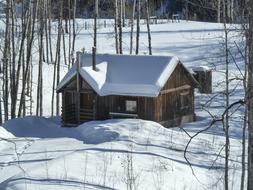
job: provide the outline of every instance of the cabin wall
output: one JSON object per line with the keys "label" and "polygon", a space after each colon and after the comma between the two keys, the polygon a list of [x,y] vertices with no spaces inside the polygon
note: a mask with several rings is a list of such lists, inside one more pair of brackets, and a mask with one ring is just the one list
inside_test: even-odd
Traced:
{"label": "cabin wall", "polygon": [[[110,112],[119,113],[124,113],[137,114],[139,118],[144,119],[150,120],[154,120],[155,119],[154,114],[154,107],[155,103],[154,98],[141,97],[121,96],[106,96],[104,97],[98,97],[97,108],[97,118],[100,119],[105,119],[109,118],[109,114]],[[136,101],[136,111],[127,111],[126,108],[126,101]]]}
{"label": "cabin wall", "polygon": [[160,122],[168,127],[180,124],[180,123],[192,121],[194,120],[194,90],[191,78],[187,75],[189,74],[182,65],[179,64],[161,91],[158,97],[155,102],[155,121]]}

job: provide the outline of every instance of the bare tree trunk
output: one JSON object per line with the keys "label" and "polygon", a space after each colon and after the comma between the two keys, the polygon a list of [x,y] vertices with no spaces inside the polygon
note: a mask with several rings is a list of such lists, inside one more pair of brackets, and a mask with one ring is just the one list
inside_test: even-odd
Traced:
{"label": "bare tree trunk", "polygon": [[52,0],[48,0],[48,5],[49,9],[48,16],[48,28],[49,44],[50,60],[51,65],[53,62],[53,57],[52,46],[52,42],[51,38],[52,34],[51,33],[52,19],[52,15],[51,11],[52,3],[51,4]]}
{"label": "bare tree trunk", "polygon": [[[62,28],[62,24],[63,8],[63,0],[61,0],[61,8],[59,22],[59,26],[58,30],[59,34],[58,39],[59,41],[57,49],[58,54],[57,59],[58,57],[57,62],[57,76],[56,85],[57,87],[60,81],[60,66],[61,58],[60,60],[61,56],[61,34],[62,36],[64,32]],[[60,109],[59,104],[60,106],[59,101],[59,93],[57,93],[56,98],[56,114],[57,116],[60,114],[59,107]]]}
{"label": "bare tree trunk", "polygon": [[149,47],[148,45],[149,49],[149,55],[152,55],[152,51],[151,38],[150,23],[149,8],[149,0],[146,0],[146,19],[147,25],[148,37],[148,41]]}
{"label": "bare tree trunk", "polygon": [[[38,6],[39,1],[38,0],[36,5],[33,5],[36,3],[32,1],[30,7],[31,5],[31,12],[30,16],[29,23],[31,26],[31,30],[29,33],[30,35],[27,40],[27,45],[26,60],[26,64],[25,68],[26,68],[23,79],[22,84],[22,89],[20,99],[21,100],[23,100],[25,95],[26,85],[28,84],[26,84],[29,71],[29,65],[31,60],[32,50],[32,46],[34,38],[34,32],[35,34],[34,28],[35,30],[35,24],[37,12]],[[22,116],[21,115],[22,110],[23,106],[23,102],[21,101],[20,102],[18,113],[18,117]]]}
{"label": "bare tree trunk", "polygon": [[62,34],[63,46],[64,60],[65,65],[68,65],[67,62],[66,47],[65,40],[65,35],[64,30],[62,30]]}
{"label": "bare tree trunk", "polygon": [[[48,38],[49,40],[48,31],[48,7],[49,9],[48,4],[48,0],[45,0],[44,3],[45,10],[44,14],[45,20],[46,18],[45,25],[45,30],[46,46],[46,61],[48,65],[49,63],[49,42]],[[51,39],[51,36],[50,37]]]}
{"label": "bare tree trunk", "polygon": [[118,42],[119,44],[118,39],[118,0],[115,0],[115,19],[114,19],[115,21],[114,25],[115,37],[115,42],[116,54],[120,53],[119,52],[119,47]]}
{"label": "bare tree trunk", "polygon": [[43,18],[44,6],[43,6],[44,4],[42,0],[39,0],[40,4],[39,18],[39,64],[38,77],[37,94],[37,100],[36,115],[38,116],[42,116],[43,112],[42,114],[43,108],[42,109],[43,100],[43,95],[42,97],[43,89],[43,78],[42,74],[43,58],[43,45],[44,27],[44,22]]}
{"label": "bare tree trunk", "polygon": [[187,2],[185,2],[185,18],[188,22],[189,18],[189,3]]}
{"label": "bare tree trunk", "polygon": [[[58,55],[58,51],[56,51],[55,58],[54,66],[53,81],[52,93],[51,104],[51,116],[55,115],[54,114],[54,107],[55,103],[54,105],[55,91],[56,77],[57,63]],[[57,39],[57,45],[56,45],[58,48],[59,39]]]}
{"label": "bare tree trunk", "polygon": [[71,51],[71,40],[72,36],[71,25],[71,0],[68,0],[68,9],[69,7],[68,11],[69,23],[69,37],[68,48],[69,46],[68,55],[68,67],[70,70],[71,64],[71,54],[72,56]]}
{"label": "bare tree trunk", "polygon": [[221,21],[221,0],[216,0],[218,1],[217,4],[218,2],[217,9],[217,22],[220,23]]}
{"label": "bare tree trunk", "polygon": [[[229,177],[228,173],[229,171],[229,154],[230,150],[229,149],[230,145],[229,136],[229,111],[227,111],[225,117],[225,121],[224,126],[226,142],[225,143],[225,190],[227,190],[229,189],[228,184],[229,186]],[[228,109],[229,105],[229,70],[228,65],[229,67],[228,52],[228,30],[227,32],[226,22],[224,23],[225,31],[225,52],[226,70],[226,89],[225,93],[226,97],[226,109]]]}
{"label": "bare tree trunk", "polygon": [[1,92],[0,90],[0,125],[1,127],[3,123],[2,114],[2,99],[1,96],[2,98]]}
{"label": "bare tree trunk", "polygon": [[139,54],[139,43],[140,29],[140,0],[137,0],[137,24],[136,39],[136,55]]}
{"label": "bare tree trunk", "polygon": [[[245,93],[244,98],[246,102],[245,106],[245,109],[242,132],[242,146],[241,157],[242,157],[241,161],[241,165],[242,165],[240,190],[244,190],[245,182],[245,178],[246,162],[245,164],[246,158],[246,134],[248,123],[248,115],[247,102],[248,94],[247,90],[248,90],[247,84],[248,72],[248,53],[247,36],[247,31],[245,31],[246,40],[246,44],[244,50],[244,56],[245,54],[244,60],[245,67],[244,65],[244,76],[243,80],[244,92]],[[240,52],[243,56],[243,52],[242,52],[237,44],[238,43],[235,43],[237,47],[238,50],[240,50]]]}
{"label": "bare tree trunk", "polygon": [[68,22],[67,18],[63,19],[65,20],[65,32],[64,33],[68,34],[69,30],[68,32]]}
{"label": "bare tree trunk", "polygon": [[72,28],[73,26],[72,32],[73,30],[73,34],[72,49],[72,54],[71,52],[72,56],[72,66],[74,63],[74,59],[75,45],[76,34],[75,25],[76,10],[76,0],[73,0],[73,24]]}
{"label": "bare tree trunk", "polygon": [[[22,52],[22,76],[24,76],[25,70],[25,55],[23,50]],[[19,101],[23,101],[23,110],[22,114],[23,112],[22,116],[25,117],[26,113],[26,96],[24,96],[23,100],[21,100]],[[28,95],[29,85],[27,85],[26,91],[26,95]],[[29,84],[30,77],[29,76],[27,79],[27,84]],[[29,67],[29,73],[31,72]],[[30,74],[28,75],[30,76]]]}
{"label": "bare tree trunk", "polygon": [[6,3],[6,17],[5,34],[4,48],[3,55],[3,74],[4,72],[3,79],[4,82],[3,87],[3,94],[4,112],[4,120],[7,121],[9,115],[8,110],[9,90],[8,70],[10,49],[10,0],[7,0]]}
{"label": "bare tree trunk", "polygon": [[[61,44],[62,26],[62,8],[63,4],[61,0],[60,5],[61,9],[60,11],[60,15],[58,17],[58,33],[56,49],[55,60],[54,67],[53,84],[52,93],[51,114],[53,117],[54,113],[54,103],[55,89],[58,84],[59,84],[60,60],[60,50]],[[56,100],[56,115],[59,115],[59,96],[57,93]]]}
{"label": "bare tree trunk", "polygon": [[124,0],[120,0],[120,11],[118,24],[119,26],[119,54],[122,54],[123,53],[122,44],[122,19],[123,7],[122,9],[123,5],[123,2],[122,1]]}
{"label": "bare tree trunk", "polygon": [[124,28],[126,25],[126,0],[122,0],[122,4],[123,2],[122,6],[123,12],[123,16],[122,20],[123,24],[122,24]]}
{"label": "bare tree trunk", "polygon": [[29,62],[31,63],[30,66],[30,91],[29,95],[30,101],[30,115],[33,115],[33,92],[32,94],[33,90],[33,69],[32,60]]}
{"label": "bare tree trunk", "polygon": [[[18,57],[17,68],[15,80],[13,84],[12,101],[11,112],[12,118],[15,118],[16,116],[16,111],[17,99],[18,95],[19,87],[21,64],[22,58],[24,58],[24,51],[25,41],[27,37],[27,31],[29,26],[28,21],[29,23],[29,18],[30,10],[26,9],[24,13],[22,15],[22,21],[23,19],[22,26],[22,31],[21,42],[18,54]],[[24,100],[19,100],[22,101]]]}
{"label": "bare tree trunk", "polygon": [[136,0],[134,0],[133,3],[133,8],[132,12],[131,25],[130,40],[130,54],[132,54],[133,48],[133,32],[134,28],[135,14],[136,4]]}
{"label": "bare tree trunk", "polygon": [[12,50],[11,55],[12,53],[12,62],[10,66],[11,66],[10,73],[10,86],[11,94],[10,92],[11,98],[11,117],[12,119],[15,118],[16,114],[15,115],[16,109],[16,104],[14,104],[15,96],[15,94],[18,92],[15,92],[15,88],[16,74],[16,38],[15,33],[16,35],[16,17],[15,19],[16,6],[14,0],[11,0],[10,2],[11,8],[10,6],[11,14],[11,39],[12,45],[11,43]]}
{"label": "bare tree trunk", "polygon": [[226,6],[227,8],[226,4],[226,1],[228,0],[222,0],[223,8],[223,22],[226,22],[227,17]]}
{"label": "bare tree trunk", "polygon": [[234,4],[234,0],[231,0],[231,22],[234,23],[234,8],[235,10]]}
{"label": "bare tree trunk", "polygon": [[249,7],[248,11],[249,17],[248,15],[249,21],[249,28],[248,30],[246,40],[247,38],[248,52],[248,90],[247,88],[248,94],[248,98],[247,96],[248,104],[248,186],[247,184],[248,190],[253,190],[253,1],[249,1],[247,6]]}

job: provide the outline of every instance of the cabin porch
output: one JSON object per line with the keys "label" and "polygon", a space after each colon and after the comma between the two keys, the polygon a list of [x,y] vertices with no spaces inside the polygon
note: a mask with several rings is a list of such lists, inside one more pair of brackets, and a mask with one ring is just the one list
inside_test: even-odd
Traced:
{"label": "cabin porch", "polygon": [[[63,91],[62,108],[62,125],[65,127],[69,127],[78,125],[78,124],[93,120],[94,120],[96,115],[95,102],[95,94],[91,92],[81,92],[79,95],[74,91],[65,91],[64,93]],[[78,95],[79,96],[79,103],[77,100]]]}

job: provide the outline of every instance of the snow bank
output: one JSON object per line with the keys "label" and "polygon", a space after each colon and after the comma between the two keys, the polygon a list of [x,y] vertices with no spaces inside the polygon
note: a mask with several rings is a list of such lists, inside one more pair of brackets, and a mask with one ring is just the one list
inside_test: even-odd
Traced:
{"label": "snow bank", "polygon": [[13,119],[5,123],[3,126],[5,129],[13,134],[17,137],[27,137],[48,138],[52,138],[67,137],[80,139],[79,135],[74,131],[65,128],[61,128],[60,118],[48,118],[32,116],[29,116],[29,117]]}
{"label": "snow bank", "polygon": [[76,128],[78,132],[82,137],[85,143],[90,144],[97,144],[105,142],[128,140],[135,138],[135,139],[139,139],[142,135],[145,136],[145,134],[155,132],[160,129],[164,129],[161,125],[155,122],[136,119],[112,119],[114,120],[98,121],[93,121],[85,123]]}
{"label": "snow bank", "polygon": [[0,126],[0,138],[5,138],[6,139],[10,138],[14,138],[15,136],[9,132],[4,128]]}
{"label": "snow bank", "polygon": [[[25,137],[48,138],[73,138],[82,141],[86,144],[98,144],[106,142],[118,141],[123,140],[128,140],[135,137],[137,139],[141,136],[146,134],[151,133],[163,128],[160,124],[150,121],[141,120],[137,119],[120,119],[100,121],[93,121],[82,124],[75,128],[64,128],[60,127],[61,123],[59,118],[48,118],[31,116],[29,117],[14,119],[9,121],[4,124],[4,128],[2,128],[2,131],[4,131],[4,136],[13,134],[17,137]],[[1,135],[1,127],[0,129],[0,135]],[[140,130],[142,131],[140,135]]]}

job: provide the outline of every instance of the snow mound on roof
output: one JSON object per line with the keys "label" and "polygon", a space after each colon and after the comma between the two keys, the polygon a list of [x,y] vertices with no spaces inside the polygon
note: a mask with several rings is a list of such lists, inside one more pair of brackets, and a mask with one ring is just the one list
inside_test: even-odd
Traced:
{"label": "snow mound on roof", "polygon": [[15,138],[15,136],[9,132],[4,128],[0,126],[0,138],[5,138],[6,139],[11,138]]}
{"label": "snow mound on roof", "polygon": [[[169,78],[179,62],[179,59],[175,56],[161,56],[129,55],[96,54],[96,65],[97,69],[95,72],[92,68],[92,54],[81,54],[81,58],[80,74],[84,80],[86,80],[93,89],[101,96],[113,95],[138,96],[157,97],[159,94],[161,89],[165,84]],[[65,76],[57,87],[57,91],[64,87],[76,74],[76,66],[74,66]]]}

